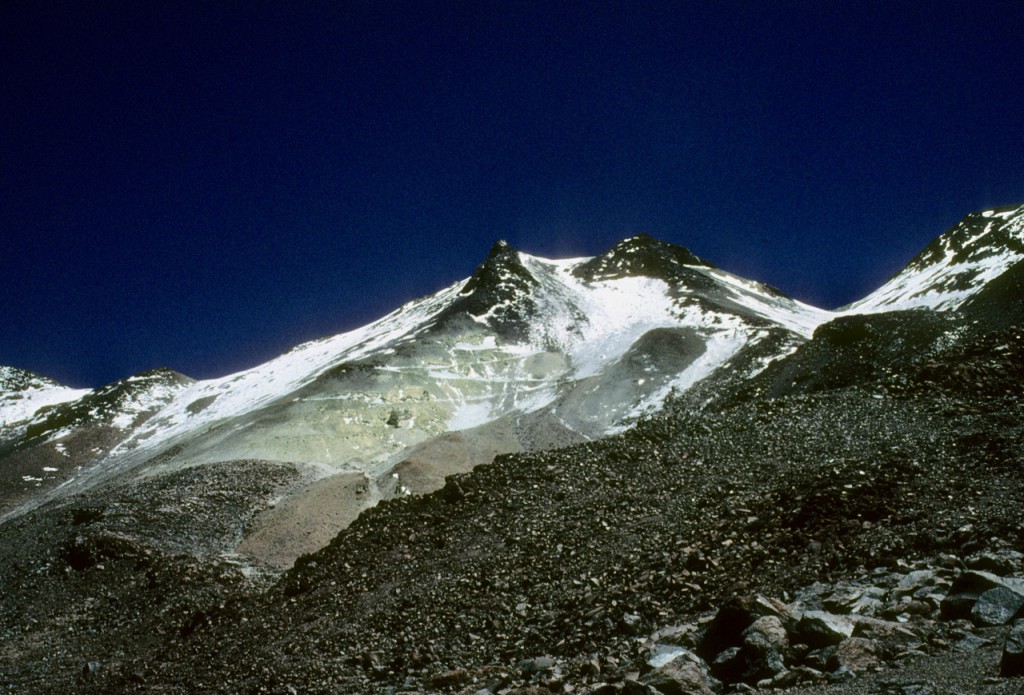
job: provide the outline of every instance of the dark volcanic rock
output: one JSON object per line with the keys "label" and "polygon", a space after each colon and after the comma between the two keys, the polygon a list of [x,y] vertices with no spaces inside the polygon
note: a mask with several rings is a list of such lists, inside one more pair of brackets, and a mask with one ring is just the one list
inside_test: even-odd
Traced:
{"label": "dark volcanic rock", "polygon": [[852,636],[855,624],[847,618],[822,611],[807,611],[801,618],[796,629],[796,633],[800,640],[812,647],[820,647],[833,646]]}
{"label": "dark volcanic rock", "polygon": [[740,646],[743,642],[744,632],[759,618],[770,615],[781,616],[785,610],[785,606],[779,606],[767,598],[760,596],[746,596],[742,597],[733,597],[720,607],[709,625],[699,646],[698,652],[705,657],[713,657],[728,648]]}
{"label": "dark volcanic rock", "polygon": [[1001,588],[1011,593],[1001,592],[993,596],[988,608],[983,609],[985,613],[993,615],[998,612],[997,603],[1005,607],[1010,599],[1010,593],[1019,594],[1018,589],[1024,589],[1020,582],[1004,579],[998,575],[979,570],[969,570],[961,573],[954,581],[947,596],[942,600],[941,607],[943,617],[947,619],[968,618],[972,616],[972,612],[980,597],[989,590]]}
{"label": "dark volcanic rock", "polygon": [[971,617],[978,625],[992,626],[1005,624],[1018,615],[1024,605],[1024,594],[1019,593],[1004,586],[998,586],[981,594],[971,610]]}
{"label": "dark volcanic rock", "polygon": [[1000,675],[1008,677],[1024,676],[1024,620],[1017,620],[1013,624],[1005,640],[1000,665]]}
{"label": "dark volcanic rock", "polygon": [[577,277],[590,282],[614,278],[636,276],[643,276],[667,280],[687,279],[690,286],[695,289],[710,289],[714,284],[705,276],[692,270],[686,266],[713,267],[683,247],[662,242],[646,234],[640,234],[619,242],[613,248],[578,267],[574,272]]}
{"label": "dark volcanic rock", "polygon": [[531,293],[538,285],[538,281],[523,264],[516,249],[502,239],[494,244],[485,260],[474,272],[455,301],[439,314],[436,321],[439,325],[466,320],[467,316],[479,318],[493,313],[489,320],[491,327],[499,336],[516,338],[524,334],[537,307]]}

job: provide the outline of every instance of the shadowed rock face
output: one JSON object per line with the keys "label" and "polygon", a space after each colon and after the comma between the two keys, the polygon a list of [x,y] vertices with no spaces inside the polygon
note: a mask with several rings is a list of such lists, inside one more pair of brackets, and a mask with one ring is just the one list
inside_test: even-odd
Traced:
{"label": "shadowed rock face", "polygon": [[914,310],[881,314],[866,314],[840,317],[818,328],[812,341],[800,346],[795,354],[770,366],[744,386],[742,393],[746,396],[756,392],[771,397],[848,387],[857,384],[873,384],[903,373],[909,364],[923,364],[945,344],[958,341],[964,325],[962,320],[936,312]]}
{"label": "shadowed rock face", "polygon": [[1024,260],[1020,260],[1000,276],[988,283],[986,287],[966,302],[962,308],[964,314],[994,327],[1003,328],[1024,325]]}

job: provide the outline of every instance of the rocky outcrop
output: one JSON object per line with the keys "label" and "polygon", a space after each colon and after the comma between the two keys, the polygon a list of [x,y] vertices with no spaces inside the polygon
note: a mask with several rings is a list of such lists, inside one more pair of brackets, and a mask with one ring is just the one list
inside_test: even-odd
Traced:
{"label": "rocky outcrop", "polygon": [[[961,652],[972,651],[992,640],[985,630],[992,627],[992,620],[977,619],[980,605],[999,603],[1004,598],[1015,604],[1017,593],[1007,586],[1017,586],[1021,576],[999,576],[980,570],[950,568],[950,557],[933,560],[907,572],[878,572],[845,582],[811,585],[799,591],[797,599],[787,604],[757,594],[727,600],[714,614],[687,625],[666,628],[652,634],[645,643],[651,672],[640,680],[658,692],[712,692],[749,686],[764,689],[784,689],[796,685],[840,683],[891,667],[912,656],[929,652],[955,638],[954,648]],[[1024,675],[1024,620],[1017,620],[1006,638],[999,674],[1004,677]],[[981,560],[1005,562],[1004,570],[1021,571],[1019,555],[1011,550],[968,558],[973,565]],[[616,685],[616,692],[631,692],[626,682]],[[964,612],[975,617],[973,623],[959,618]],[[974,595],[974,606],[964,606],[970,595]],[[960,613],[949,613],[949,605],[957,605]],[[862,596],[876,597],[872,602],[859,601]],[[982,600],[994,592],[994,598]]]}

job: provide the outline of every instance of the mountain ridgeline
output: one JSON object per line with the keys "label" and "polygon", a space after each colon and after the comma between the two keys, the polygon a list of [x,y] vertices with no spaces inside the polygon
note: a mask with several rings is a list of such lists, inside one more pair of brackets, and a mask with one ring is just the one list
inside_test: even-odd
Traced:
{"label": "mountain ridgeline", "polygon": [[[360,510],[395,495],[430,492],[449,475],[491,461],[495,455],[560,447],[618,433],[661,407],[669,392],[685,390],[735,360],[756,352],[763,361],[804,341],[826,313],[793,301],[770,288],[720,271],[682,248],[641,235],[623,241],[599,257],[554,261],[533,257],[499,241],[469,279],[407,305],[363,329],[302,345],[270,363],[220,379],[196,383],[166,370],[135,377],[86,395],[50,385],[48,406],[16,416],[2,437],[16,464],[5,466],[1,502],[12,515],[46,500],[130,475],[246,459],[284,461],[301,467],[311,496],[336,483],[351,510],[302,542],[284,538],[275,547],[292,547],[284,563],[325,543]],[[279,523],[306,536],[305,521],[288,518]],[[124,412],[110,414],[117,402]]]}
{"label": "mountain ridgeline", "polygon": [[[471,276],[357,330],[305,343],[265,365],[201,382],[169,370],[155,370],[94,390],[74,390],[16,368],[0,368],[0,583],[0,688],[25,691],[521,692],[719,692],[748,687],[845,693],[852,677],[868,692],[890,692],[868,677],[874,667],[918,664],[914,677],[935,684],[956,640],[978,644],[957,663],[963,691],[1012,693],[1015,683],[986,667],[1003,643],[1004,623],[946,623],[964,604],[969,571],[986,572],[986,586],[1024,597],[1024,546],[1024,417],[1024,205],[975,212],[938,238],[876,292],[835,312],[811,307],[646,235],[631,236],[598,257],[550,261],[498,242]],[[820,612],[836,634],[806,622]]]}

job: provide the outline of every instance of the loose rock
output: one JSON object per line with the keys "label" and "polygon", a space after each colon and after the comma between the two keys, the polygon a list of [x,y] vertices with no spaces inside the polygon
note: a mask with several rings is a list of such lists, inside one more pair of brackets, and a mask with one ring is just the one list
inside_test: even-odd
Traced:
{"label": "loose rock", "polygon": [[991,626],[1002,625],[1007,623],[1019,614],[1024,604],[1024,595],[1003,586],[998,586],[981,594],[971,610],[971,617],[977,625]]}
{"label": "loose rock", "polygon": [[1013,623],[1005,640],[1000,665],[1000,675],[1006,677],[1024,676],[1024,620],[1018,620]]}
{"label": "loose rock", "polygon": [[854,624],[850,619],[822,611],[807,611],[800,620],[796,630],[801,640],[812,647],[822,647],[836,645],[853,634]]}

